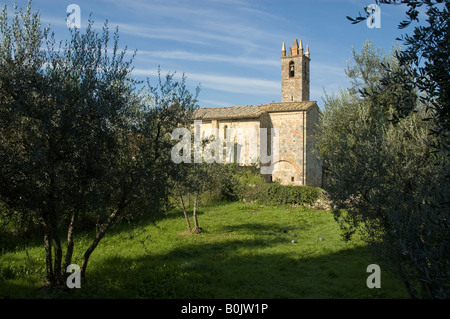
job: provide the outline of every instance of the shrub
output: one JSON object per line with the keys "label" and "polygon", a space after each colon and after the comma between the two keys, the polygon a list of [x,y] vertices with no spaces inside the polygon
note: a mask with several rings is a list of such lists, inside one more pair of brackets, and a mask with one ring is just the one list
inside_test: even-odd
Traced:
{"label": "shrub", "polygon": [[313,205],[320,197],[322,192],[320,188],[308,186],[282,185],[278,183],[271,183],[264,186],[267,190],[265,196],[260,196],[259,201],[265,203],[272,203],[280,205]]}
{"label": "shrub", "polygon": [[322,193],[322,189],[315,187],[308,186],[282,185],[278,182],[270,183],[266,183],[263,177],[256,170],[250,169],[244,169],[234,175],[235,183],[234,191],[236,196],[240,201],[247,202],[253,202],[262,204],[281,205],[313,205],[320,197]]}
{"label": "shrub", "polygon": [[260,194],[261,190],[265,184],[263,177],[261,176],[256,168],[251,167],[249,168],[241,168],[235,171],[233,174],[234,185],[233,190],[236,198],[241,201],[248,202],[253,202],[257,201]]}

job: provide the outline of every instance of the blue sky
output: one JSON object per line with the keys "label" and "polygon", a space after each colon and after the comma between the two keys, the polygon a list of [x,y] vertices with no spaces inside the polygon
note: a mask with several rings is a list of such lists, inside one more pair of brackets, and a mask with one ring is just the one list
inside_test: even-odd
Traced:
{"label": "blue sky", "polygon": [[[405,7],[381,6],[381,28],[368,28],[365,22],[353,26],[346,18],[347,14],[354,17],[375,0],[352,0],[199,0],[119,0],[34,0],[31,7],[40,11],[41,21],[44,25],[50,24],[58,39],[66,39],[69,33],[66,26],[67,8],[69,4],[77,4],[81,10],[81,28],[85,28],[90,13],[99,30],[107,18],[111,29],[119,26],[120,44],[122,48],[128,47],[130,55],[136,48],[138,52],[133,63],[135,76],[140,79],[148,77],[154,83],[158,65],[164,74],[168,72],[185,73],[189,87],[193,90],[200,83],[199,106],[204,107],[220,107],[263,104],[281,100],[281,66],[280,61],[282,41],[286,42],[287,47],[291,46],[294,39],[302,40],[305,48],[308,43],[311,54],[311,100],[315,100],[322,108],[324,92],[335,93],[349,84],[344,72],[354,46],[359,51],[367,38],[388,52],[396,42],[395,38],[404,32],[397,29],[398,23],[404,19]],[[12,11],[14,1],[2,1],[8,5],[8,11]],[[26,7],[27,1],[17,1],[20,7]]]}

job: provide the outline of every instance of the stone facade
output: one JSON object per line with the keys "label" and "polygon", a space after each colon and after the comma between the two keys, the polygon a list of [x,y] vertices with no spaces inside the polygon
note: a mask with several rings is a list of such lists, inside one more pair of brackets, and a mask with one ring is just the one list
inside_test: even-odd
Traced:
{"label": "stone facade", "polygon": [[[309,101],[309,47],[303,55],[302,42],[298,43],[296,39],[287,56],[284,42],[282,47],[281,66],[282,102],[259,105],[219,108],[203,108],[196,110],[194,116],[195,120],[201,120],[203,137],[212,132],[217,132],[223,141],[227,140],[227,129],[239,129],[245,133],[240,136],[234,136],[234,160],[240,155],[244,160],[240,165],[250,165],[254,160],[254,155],[251,151],[251,145],[256,145],[256,153],[258,158],[275,153],[273,146],[276,141],[278,145],[278,158],[271,160],[270,171],[263,174],[268,182],[278,180],[283,184],[296,185],[322,186],[322,164],[314,153],[312,136],[320,115],[320,111],[315,101]],[[266,129],[268,140],[266,141],[268,150],[266,155],[262,150],[261,146],[264,141],[260,133],[261,129]],[[224,143],[224,163],[226,158],[225,141]],[[278,136],[272,136],[277,130]],[[251,135],[250,132],[257,132]],[[273,133],[271,129],[276,129]],[[219,129],[214,131],[210,129]]]}

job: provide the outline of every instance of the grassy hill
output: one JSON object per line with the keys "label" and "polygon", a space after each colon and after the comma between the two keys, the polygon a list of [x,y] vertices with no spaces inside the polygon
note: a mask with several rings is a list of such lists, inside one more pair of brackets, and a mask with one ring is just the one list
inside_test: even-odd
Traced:
{"label": "grassy hill", "polygon": [[[163,219],[131,225],[127,224],[119,225],[109,232],[92,255],[86,276],[88,282],[79,289],[75,289],[70,292],[59,292],[49,295],[40,289],[44,276],[44,251],[40,238],[30,241],[4,245],[0,258],[0,298],[164,298],[272,298],[408,298],[407,294],[402,284],[381,268],[381,289],[369,289],[365,282],[370,274],[365,271],[369,264],[376,263],[364,243],[357,238],[345,243],[340,236],[340,230],[331,213],[303,208],[281,208],[234,202],[200,207],[199,222],[204,231],[199,234],[188,234],[184,218],[180,210],[173,210]],[[90,243],[93,234],[85,233],[75,238],[77,248],[73,262],[81,264],[82,249]]]}

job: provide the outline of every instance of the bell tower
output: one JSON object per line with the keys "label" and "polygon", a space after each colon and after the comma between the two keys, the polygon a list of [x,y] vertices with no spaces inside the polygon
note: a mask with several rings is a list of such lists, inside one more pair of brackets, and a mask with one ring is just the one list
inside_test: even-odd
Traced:
{"label": "bell tower", "polygon": [[282,45],[281,64],[281,81],[282,93],[281,91],[282,102],[298,102],[309,101],[310,95],[310,57],[309,46],[305,47],[307,51],[303,52],[303,45],[300,39],[300,43],[295,39],[292,46],[289,50],[288,54],[286,54],[286,47],[284,41]]}

